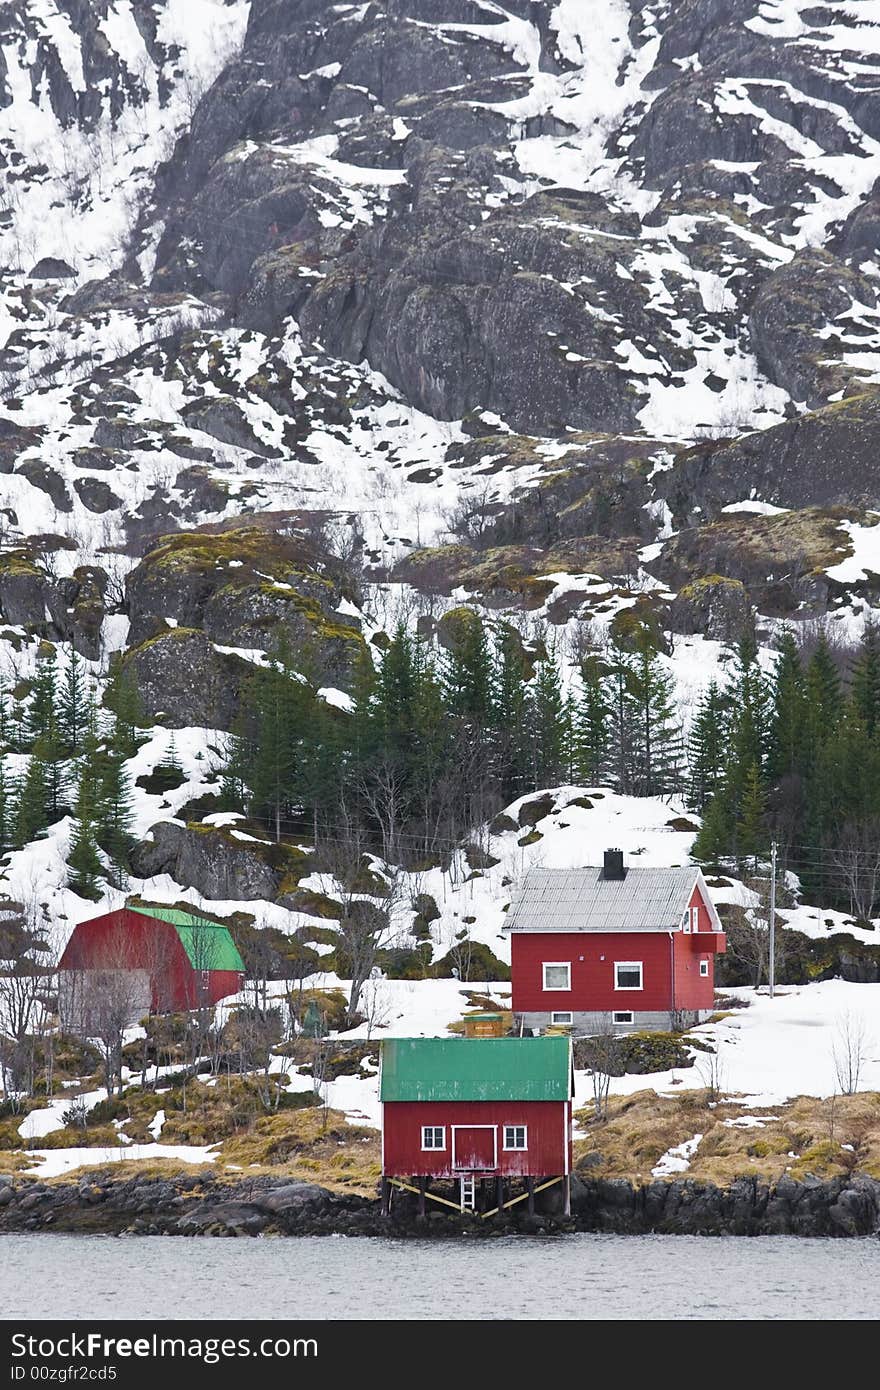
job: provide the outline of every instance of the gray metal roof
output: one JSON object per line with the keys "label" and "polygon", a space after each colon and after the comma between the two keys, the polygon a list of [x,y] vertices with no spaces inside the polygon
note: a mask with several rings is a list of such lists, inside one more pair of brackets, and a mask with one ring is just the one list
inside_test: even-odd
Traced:
{"label": "gray metal roof", "polygon": [[699,881],[716,929],[722,929],[698,867],[664,868],[628,867],[623,880],[606,880],[597,865],[575,870],[532,869],[527,875],[507,915],[506,929],[518,932],[641,932],[679,929],[694,886]]}

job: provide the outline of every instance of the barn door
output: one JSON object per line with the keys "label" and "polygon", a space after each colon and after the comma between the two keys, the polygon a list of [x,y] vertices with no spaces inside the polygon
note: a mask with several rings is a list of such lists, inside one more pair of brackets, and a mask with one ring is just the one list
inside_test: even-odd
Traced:
{"label": "barn door", "polygon": [[493,1171],[497,1166],[497,1131],[495,1126],[455,1126],[453,1130],[453,1167],[460,1170],[477,1171]]}

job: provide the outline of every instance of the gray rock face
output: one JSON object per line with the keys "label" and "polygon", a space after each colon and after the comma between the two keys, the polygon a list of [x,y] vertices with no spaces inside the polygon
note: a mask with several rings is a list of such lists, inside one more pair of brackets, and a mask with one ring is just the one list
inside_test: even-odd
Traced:
{"label": "gray rock face", "polygon": [[68,512],[72,510],[72,504],[64,480],[50,465],[35,459],[27,459],[19,465],[16,472],[27,479],[32,486],[46,493],[57,510],[61,512]]}
{"label": "gray rock face", "polygon": [[825,251],[810,250],[799,253],[792,261],[767,277],[757,292],[749,316],[749,326],[758,362],[771,380],[788,391],[792,398],[814,409],[847,385],[850,375],[840,366],[829,324],[850,310],[854,302],[872,310],[876,304],[876,292],[869,279],[850,270]]}
{"label": "gray rock face", "polygon": [[56,258],[48,257],[40,260],[29,272],[29,278],[33,280],[61,280],[76,278],[76,272],[66,261]]}
{"label": "gray rock face", "polygon": [[125,657],[125,666],[133,674],[144,711],[151,719],[176,727],[194,724],[232,731],[240,706],[242,688],[252,671],[249,663],[235,656],[219,652],[202,631],[185,628],[175,628],[153,637],[129,650]]}
{"label": "gray rock face", "polygon": [[692,517],[698,508],[705,518],[715,518],[722,507],[754,496],[781,507],[856,505],[875,507],[880,503],[880,393],[869,391],[768,429],[747,434],[737,439],[698,445],[677,455],[674,467],[656,478],[657,489],[678,517]]}
{"label": "gray rock face", "polygon": [[683,587],[670,606],[667,622],[673,631],[688,634],[701,634],[726,644],[735,643],[750,627],[752,616],[748,593],[741,580],[712,575]]}
{"label": "gray rock face", "polygon": [[308,873],[306,854],[289,846],[236,838],[232,831],[200,826],[186,826],[174,820],[156,823],[132,852],[132,868],[142,877],[168,873],[179,883],[194,888],[207,898],[277,901],[284,891],[292,891],[297,877]]}
{"label": "gray rock face", "polygon": [[258,439],[236,402],[228,397],[212,397],[193,402],[182,411],[183,418],[190,427],[210,435],[219,441],[249,450],[262,457],[277,456],[278,450]]}
{"label": "gray rock face", "polygon": [[[162,678],[170,678],[176,707],[198,683],[197,706],[202,712],[215,709],[207,724],[228,729],[249,664],[217,651],[216,646],[275,652],[284,644],[294,660],[307,649],[310,663],[323,684],[346,687],[364,643],[356,621],[336,611],[343,594],[335,570],[310,541],[254,528],[184,534],[163,540],[128,576],[126,588],[130,620],[131,661],[149,685],[148,706],[172,718],[167,694],[162,694]],[[221,689],[225,673],[231,683],[229,689]],[[169,620],[178,626],[164,637]]]}
{"label": "gray rock face", "polygon": [[73,486],[75,491],[84,505],[91,511],[100,514],[120,506],[120,499],[113,491],[108,484],[99,479],[75,479]]}

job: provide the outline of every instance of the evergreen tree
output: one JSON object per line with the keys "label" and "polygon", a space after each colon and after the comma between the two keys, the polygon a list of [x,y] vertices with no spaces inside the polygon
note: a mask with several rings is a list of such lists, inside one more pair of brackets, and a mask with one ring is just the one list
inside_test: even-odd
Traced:
{"label": "evergreen tree", "polygon": [[809,733],[814,752],[829,736],[837,726],[843,711],[842,685],[839,673],[826,638],[821,634],[806,670],[806,689]]}
{"label": "evergreen tree", "polygon": [[722,790],[708,802],[703,815],[702,825],[691,850],[694,859],[703,864],[715,863],[727,856],[730,852],[733,830],[728,808]]}
{"label": "evergreen tree", "polygon": [[7,775],[6,758],[4,753],[0,752],[0,854],[14,847],[16,836],[15,832],[16,812],[13,794],[13,788]]}
{"label": "evergreen tree", "polygon": [[133,673],[117,659],[111,665],[103,701],[104,705],[114,716],[114,740],[120,752],[126,758],[133,756],[142,741],[142,731],[145,721]]}
{"label": "evergreen tree", "polygon": [[417,664],[414,641],[401,620],[397,625],[382,658],[375,688],[374,707],[376,722],[377,742],[381,743],[383,755],[400,760],[404,766],[408,763],[416,741],[413,712],[417,681]]}
{"label": "evergreen tree", "polygon": [[600,784],[607,776],[611,734],[610,730],[611,710],[607,688],[607,675],[599,654],[591,653],[581,663],[581,693],[574,703],[572,714],[572,735],[574,774],[578,781],[588,785]]}
{"label": "evergreen tree", "polygon": [[521,637],[513,628],[505,627],[501,632],[497,652],[494,708],[492,714],[495,750],[494,766],[504,800],[509,801],[522,794],[525,789],[530,765],[526,714],[527,704],[527,670]]}
{"label": "evergreen tree", "polygon": [[18,848],[43,835],[49,824],[47,808],[47,765],[43,755],[42,743],[38,738],[29,759],[26,772],[21,782],[18,798],[15,822],[15,843]]}
{"label": "evergreen tree", "polygon": [[874,621],[866,623],[862,636],[859,652],[852,666],[851,701],[868,735],[873,736],[880,726],[880,631]]}
{"label": "evergreen tree", "polygon": [[527,720],[531,741],[533,781],[536,787],[555,785],[564,780],[568,766],[568,709],[562,694],[560,674],[555,655],[551,648],[539,663],[528,695]]}
{"label": "evergreen tree", "polygon": [[757,765],[752,765],[747,774],[735,833],[737,850],[739,857],[756,858],[766,848],[767,838],[764,823],[765,800],[761,776]]}
{"label": "evergreen tree", "polygon": [[796,641],[790,629],[786,629],[780,638],[778,659],[774,680],[767,771],[773,780],[803,775],[808,751],[807,731],[808,705],[806,682]]}
{"label": "evergreen tree", "polygon": [[57,665],[54,648],[51,648],[51,655],[38,659],[26,717],[26,737],[28,745],[31,749],[37,739],[57,739],[58,727],[59,698]]}
{"label": "evergreen tree", "polygon": [[183,770],[180,760],[176,742],[176,732],[172,729],[165,756],[162,762],[162,767],[166,769],[169,773],[178,774],[182,774]]}
{"label": "evergreen tree", "polygon": [[738,644],[734,676],[728,692],[731,713],[729,744],[730,751],[725,779],[726,790],[736,822],[740,822],[747,787],[754,768],[759,778],[763,778],[768,733],[770,701],[766,681],[758,663],[756,641],[748,634]]}
{"label": "evergreen tree", "polygon": [[131,785],[124,759],[108,738],[95,753],[95,837],[99,845],[107,854],[114,869],[117,886],[123,886],[128,868],[128,856],[133,840],[131,829],[133,814]]}
{"label": "evergreen tree", "polygon": [[67,862],[70,870],[69,885],[79,896],[96,899],[100,896],[99,884],[104,874],[104,867],[100,856],[98,843],[99,805],[99,789],[96,783],[95,770],[96,751],[93,740],[87,733],[84,738],[84,755],[80,761],[77,793]]}
{"label": "evergreen tree", "polygon": [[672,678],[663,668],[650,629],[643,623],[636,637],[631,667],[630,686],[634,717],[635,771],[634,785],[638,794],[649,796],[660,795],[675,790],[679,784],[681,763],[681,734],[674,706],[674,691]]}
{"label": "evergreen tree", "polygon": [[485,729],[490,725],[492,706],[492,673],[489,648],[483,623],[479,615],[471,609],[459,609],[455,616],[450,645],[444,666],[444,679],[447,705],[453,715],[465,716],[476,728]]}
{"label": "evergreen tree", "polygon": [[280,840],[282,823],[295,800],[295,780],[298,769],[298,748],[301,731],[309,715],[314,716],[314,695],[305,684],[295,678],[287,651],[281,651],[268,670],[260,671],[256,678],[251,749],[247,772],[253,807],[259,814],[267,817],[273,826],[276,840]]}
{"label": "evergreen tree", "polygon": [[717,683],[713,680],[701,698],[692,729],[689,743],[690,771],[689,805],[696,811],[703,812],[709,803],[719,796],[723,785],[724,769],[727,756],[727,710],[726,701]]}
{"label": "evergreen tree", "polygon": [[64,671],[59,700],[58,721],[59,738],[66,756],[78,756],[85,730],[88,702],[86,692],[85,667],[71,646]]}
{"label": "evergreen tree", "polygon": [[619,641],[612,640],[609,650],[608,704],[609,712],[609,764],[613,783],[618,791],[630,795],[635,789],[637,772],[638,722],[639,709],[634,694],[636,683],[632,656]]}

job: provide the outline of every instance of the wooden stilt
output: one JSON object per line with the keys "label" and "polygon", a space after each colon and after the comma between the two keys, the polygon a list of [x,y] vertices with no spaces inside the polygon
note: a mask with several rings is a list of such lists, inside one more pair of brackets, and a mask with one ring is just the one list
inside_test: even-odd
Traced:
{"label": "wooden stilt", "polygon": [[504,1181],[502,1176],[498,1175],[496,1179],[496,1208],[500,1211],[504,1205]]}
{"label": "wooden stilt", "polygon": [[391,1185],[388,1179],[383,1176],[381,1183],[381,1214],[386,1217],[390,1214]]}
{"label": "wooden stilt", "polygon": [[564,1215],[568,1218],[571,1214],[571,1180],[570,1175],[566,1175],[564,1179],[563,1189],[564,1195]]}
{"label": "wooden stilt", "polygon": [[528,1206],[528,1212],[529,1216],[534,1216],[535,1212],[535,1205],[534,1178],[530,1174],[527,1178]]}
{"label": "wooden stilt", "polygon": [[423,1219],[426,1215],[426,1202],[427,1178],[423,1176],[418,1178],[419,1194],[419,1216]]}

